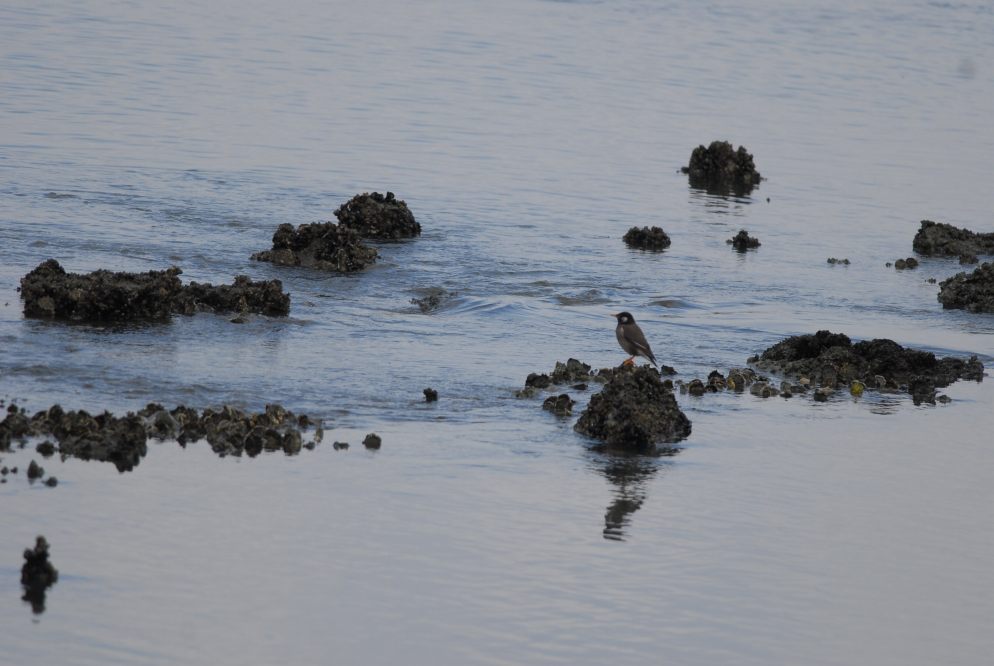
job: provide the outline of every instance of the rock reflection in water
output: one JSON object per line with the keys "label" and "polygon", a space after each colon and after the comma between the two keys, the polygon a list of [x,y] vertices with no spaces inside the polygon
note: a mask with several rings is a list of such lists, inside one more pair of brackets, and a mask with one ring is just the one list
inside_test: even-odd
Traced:
{"label": "rock reflection in water", "polygon": [[606,510],[603,537],[608,540],[625,541],[626,529],[630,523],[629,516],[641,508],[648,496],[648,484],[661,468],[660,457],[669,457],[675,455],[680,449],[667,448],[661,449],[658,456],[650,456],[627,454],[598,450],[593,453],[595,457],[591,462],[591,466],[597,471],[605,476],[612,485],[615,497]]}

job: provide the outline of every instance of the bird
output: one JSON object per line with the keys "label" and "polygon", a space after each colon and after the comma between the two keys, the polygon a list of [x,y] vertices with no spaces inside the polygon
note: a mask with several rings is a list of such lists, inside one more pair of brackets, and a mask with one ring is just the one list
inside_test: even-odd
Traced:
{"label": "bird", "polygon": [[623,363],[623,365],[634,365],[634,357],[642,356],[651,362],[654,366],[659,367],[657,362],[641,328],[637,325],[632,315],[628,312],[620,312],[612,315],[617,318],[616,337],[623,350],[632,356]]}

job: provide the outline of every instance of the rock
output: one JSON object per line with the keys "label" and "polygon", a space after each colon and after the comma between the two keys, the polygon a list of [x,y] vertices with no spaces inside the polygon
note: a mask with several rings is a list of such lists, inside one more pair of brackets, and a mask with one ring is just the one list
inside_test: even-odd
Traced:
{"label": "rock", "polygon": [[919,405],[924,402],[932,404],[936,404],[936,385],[932,378],[925,376],[914,376],[908,382],[907,390],[912,396],[913,401],[915,405]]}
{"label": "rock", "polygon": [[707,147],[701,145],[693,150],[688,166],[681,168],[683,173],[688,174],[691,187],[705,189],[710,193],[725,194],[733,193],[739,195],[747,194],[763,180],[756,169],[753,157],[743,146],[735,150],[730,142],[722,141],[714,141]]}
{"label": "rock", "polygon": [[49,476],[44,482],[46,486],[51,487],[55,487],[58,485],[58,481],[56,477],[52,476]]}
{"label": "rock", "polygon": [[526,378],[525,387],[542,388],[546,388],[552,384],[550,377],[545,374],[531,373]]}
{"label": "rock", "polygon": [[630,228],[623,237],[623,241],[630,247],[638,249],[654,251],[661,251],[671,245],[671,240],[667,234],[659,227],[641,227],[641,229],[634,227]]}
{"label": "rock", "polygon": [[27,477],[29,480],[31,482],[44,476],[44,469],[33,460],[31,460],[28,467],[27,472]]}
{"label": "rock", "polygon": [[438,400],[438,393],[435,389],[431,388],[425,388],[423,391],[425,398],[425,402],[434,402]]}
{"label": "rock", "polygon": [[363,244],[359,231],[331,222],[300,224],[296,229],[290,224],[280,224],[273,236],[271,250],[256,253],[250,258],[260,261],[265,261],[284,266],[301,266],[321,270],[343,272],[352,272],[361,270],[375,262],[378,255],[377,250]]}
{"label": "rock", "polygon": [[762,381],[758,381],[751,385],[750,389],[750,393],[758,397],[767,398],[775,396],[779,394],[778,390],[763,379]]}
{"label": "rock", "polygon": [[982,264],[971,273],[961,272],[939,283],[940,290],[937,297],[945,309],[963,309],[975,313],[994,313],[994,262],[987,262]]}
{"label": "rock", "polygon": [[[179,297],[175,310],[187,315],[203,311],[219,313],[234,312],[243,313],[254,313],[272,316],[288,316],[290,309],[290,296],[283,292],[281,280],[255,281],[244,275],[235,276],[233,284],[217,286],[192,282],[185,286]],[[246,320],[243,316],[230,320],[236,323],[242,323]]]}
{"label": "rock", "polygon": [[913,248],[915,252],[928,256],[945,256],[994,254],[994,233],[978,233],[943,223],[939,223],[929,220],[922,220],[920,229],[916,234],[913,241]]}
{"label": "rock", "polygon": [[708,380],[707,385],[710,390],[715,392],[727,389],[727,380],[721,373],[715,370],[708,374]]}
{"label": "rock", "polygon": [[176,266],[166,270],[141,273],[115,272],[100,270],[85,274],[67,273],[53,258],[41,264],[21,279],[21,296],[26,316],[90,322],[114,322],[168,319],[173,314],[190,314],[203,310],[215,312],[252,312],[283,317],[289,313],[290,300],[278,280],[254,282],[245,276],[237,276],[232,286],[193,283],[183,286],[178,278],[182,271]]}
{"label": "rock", "polygon": [[382,438],[374,433],[370,433],[366,435],[363,441],[363,445],[368,449],[377,450],[381,448]]}
{"label": "rock", "polygon": [[699,379],[694,378],[686,386],[687,392],[692,396],[698,397],[703,396],[706,391],[704,383]]}
{"label": "rock", "polygon": [[929,352],[905,348],[890,340],[876,339],[853,343],[846,335],[820,331],[812,335],[792,336],[765,350],[756,363],[759,368],[793,376],[816,379],[823,388],[833,388],[840,382],[848,386],[857,380],[867,387],[883,387],[908,383],[915,376],[927,377],[938,387],[946,386],[959,379],[981,381],[983,377],[983,365],[975,356],[965,360],[949,357],[939,359]]}
{"label": "rock", "polygon": [[829,396],[833,393],[832,389],[826,387],[822,387],[815,390],[812,397],[815,401],[822,402],[826,402]]}
{"label": "rock", "polygon": [[421,232],[421,227],[404,201],[396,199],[392,192],[387,192],[385,196],[378,192],[358,194],[334,212],[341,226],[353,229],[363,237],[384,240],[394,240],[419,236]]}
{"label": "rock", "polygon": [[571,399],[569,395],[564,393],[557,396],[549,396],[543,403],[542,408],[555,414],[563,416],[572,414],[572,409],[575,401]]}
{"label": "rock", "polygon": [[583,381],[589,381],[593,375],[592,368],[587,364],[583,363],[576,359],[570,358],[565,364],[561,362],[557,362],[550,376],[551,383],[559,385],[568,384]]}
{"label": "rock", "polygon": [[847,258],[839,259],[832,257],[827,259],[827,263],[833,265],[849,265],[851,261]]}
{"label": "rock", "polygon": [[744,252],[749,249],[753,249],[758,248],[761,244],[757,238],[749,236],[747,231],[742,229],[731,239],[726,240],[726,243],[731,244],[738,252]]}
{"label": "rock", "polygon": [[41,455],[46,458],[51,457],[56,452],[56,448],[54,444],[47,440],[36,446],[36,451]]}
{"label": "rock", "polygon": [[914,257],[909,257],[905,259],[897,259],[893,264],[895,269],[899,270],[910,269],[914,269],[918,267],[919,263]]}
{"label": "rock", "polygon": [[44,536],[37,536],[34,548],[26,549],[23,554],[24,562],[21,571],[21,583],[24,589],[23,600],[31,603],[33,612],[37,614],[42,613],[45,608],[45,598],[47,589],[56,583],[58,579],[58,572],[49,560],[49,545]]}
{"label": "rock", "polygon": [[350,445],[346,442],[339,442],[337,441],[333,443],[333,447],[335,451],[342,450],[348,450]]}
{"label": "rock", "polygon": [[862,395],[866,387],[864,383],[858,380],[853,380],[850,384],[850,392],[852,396],[858,397]]}
{"label": "rock", "polygon": [[577,432],[604,441],[609,448],[641,453],[658,453],[658,443],[673,443],[690,436],[691,422],[679,408],[672,391],[664,387],[658,374],[648,366],[636,367],[624,367],[616,370],[601,392],[593,396],[574,427]]}
{"label": "rock", "polygon": [[410,302],[418,306],[421,312],[426,314],[437,310],[446,301],[457,295],[453,292],[450,292],[443,288],[437,287],[433,287],[425,290],[425,295],[420,298],[412,298]]}
{"label": "rock", "polygon": [[962,265],[967,265],[978,264],[979,260],[976,254],[961,254],[959,257],[959,263]]}

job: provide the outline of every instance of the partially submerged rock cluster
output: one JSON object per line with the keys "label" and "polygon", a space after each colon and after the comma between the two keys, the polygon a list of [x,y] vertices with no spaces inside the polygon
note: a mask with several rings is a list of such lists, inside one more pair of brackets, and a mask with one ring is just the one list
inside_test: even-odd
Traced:
{"label": "partially submerged rock cluster", "polygon": [[919,262],[913,257],[909,257],[905,259],[896,259],[893,265],[896,270],[915,269],[919,266]]}
{"label": "partially submerged rock cluster", "polygon": [[740,252],[744,252],[750,249],[758,248],[761,244],[758,238],[750,236],[746,230],[742,229],[732,238],[726,240],[726,243],[732,245],[734,249]]}
{"label": "partially submerged rock cluster", "polygon": [[396,240],[420,235],[421,227],[403,200],[398,200],[391,191],[384,195],[374,192],[357,195],[334,212],[339,223],[327,222],[302,224],[295,228],[289,224],[281,224],[272,237],[273,249],[252,254],[252,259],[284,266],[299,266],[337,272],[352,272],[362,270],[376,261],[378,254],[377,250],[362,243],[363,239]]}
{"label": "partially submerged rock cluster", "polygon": [[622,367],[616,370],[601,392],[593,396],[573,428],[578,432],[603,441],[608,448],[641,453],[657,453],[660,445],[676,443],[691,434],[691,422],[679,408],[671,388],[667,387],[654,369],[646,365]]}
{"label": "partially submerged rock cluster", "polygon": [[918,402],[923,401],[934,402],[937,388],[945,387],[959,379],[983,381],[984,365],[974,356],[967,360],[950,357],[938,358],[930,352],[906,348],[889,339],[875,339],[852,343],[848,336],[823,330],[813,334],[792,336],[772,346],[749,361],[763,370],[806,379],[830,390],[858,382],[863,386],[873,388],[905,390]]}
{"label": "partially submerged rock cluster", "polygon": [[733,193],[739,195],[747,194],[761,182],[762,178],[755,165],[753,157],[742,145],[737,150],[728,141],[714,141],[708,146],[701,145],[693,150],[688,166],[681,168],[683,173],[688,174],[691,187],[705,189],[709,192],[721,194]]}
{"label": "partially submerged rock cluster", "polygon": [[[640,453],[658,453],[659,444],[677,442],[690,434],[690,421],[679,409],[674,398],[672,381],[662,379],[659,372],[647,365],[639,367],[627,366],[594,370],[587,364],[571,358],[566,363],[558,362],[550,374],[533,373],[527,376],[525,389],[517,392],[518,397],[531,397],[543,389],[554,390],[557,386],[570,385],[577,390],[587,390],[589,381],[604,384],[603,390],[593,396],[574,427],[576,431],[603,441],[608,449]],[[541,407],[560,416],[570,415],[576,402],[566,393],[549,395]]]}
{"label": "partially submerged rock cluster", "polygon": [[635,227],[630,228],[623,237],[625,244],[632,248],[653,251],[659,251],[663,250],[671,245],[671,240],[664,230],[656,226],[651,227],[646,226],[641,228]]}
{"label": "partially submerged rock cluster", "polygon": [[944,308],[957,308],[976,313],[994,313],[994,262],[989,262],[981,265],[971,273],[961,272],[941,282],[938,297]]}
{"label": "partially submerged rock cluster", "polygon": [[218,409],[209,408],[202,411],[183,406],[170,410],[152,402],[140,411],[117,417],[107,412],[94,416],[83,410],[67,412],[57,405],[29,416],[24,409],[10,404],[4,421],[0,421],[0,451],[8,450],[13,442],[23,442],[32,437],[53,436],[59,444],[55,449],[63,458],[72,457],[113,463],[120,472],[132,470],[147,453],[147,439],[152,438],[160,440],[175,439],[181,444],[205,439],[217,455],[257,455],[263,451],[283,451],[288,455],[297,454],[301,448],[313,448],[321,439],[322,429],[318,427],[311,442],[303,444],[302,431],[314,425],[306,415],[298,416],[278,405],[267,405],[264,412],[253,414],[226,405]]}
{"label": "partially submerged rock cluster", "polygon": [[26,316],[84,322],[119,322],[168,319],[173,314],[191,314],[202,311],[223,313],[246,312],[285,317],[289,312],[290,296],[283,292],[280,280],[254,281],[245,276],[237,276],[232,285],[212,285],[193,282],[184,286],[177,277],[183,272],[175,266],[166,270],[137,273],[98,270],[87,274],[67,273],[55,259],[49,259],[38,266],[21,279],[20,290]]}
{"label": "partially submerged rock cluster", "polygon": [[913,240],[913,249],[920,254],[928,256],[960,256],[962,263],[976,263],[976,255],[994,254],[994,233],[979,233],[966,229],[959,228],[949,224],[936,222],[929,220],[921,220],[920,227]]}

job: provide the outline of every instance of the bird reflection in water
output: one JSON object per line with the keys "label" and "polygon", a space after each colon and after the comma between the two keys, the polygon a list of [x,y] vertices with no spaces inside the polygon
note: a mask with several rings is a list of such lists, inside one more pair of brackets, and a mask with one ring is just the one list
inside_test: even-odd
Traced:
{"label": "bird reflection in water", "polygon": [[637,511],[647,499],[649,481],[659,472],[663,465],[661,458],[670,457],[679,452],[678,448],[660,448],[655,456],[638,455],[615,452],[598,447],[592,454],[591,466],[606,477],[613,487],[615,499],[607,508],[603,533],[605,539],[624,542],[626,530],[630,523],[630,515]]}

